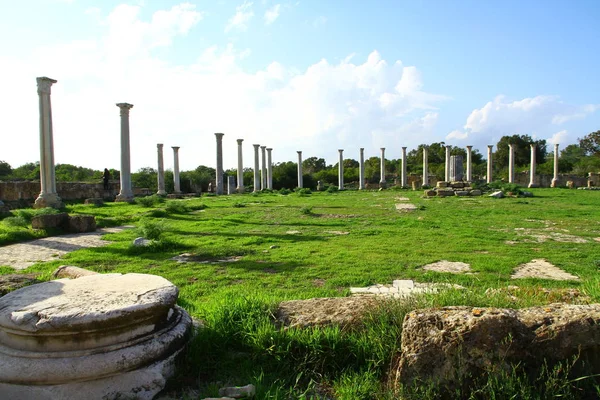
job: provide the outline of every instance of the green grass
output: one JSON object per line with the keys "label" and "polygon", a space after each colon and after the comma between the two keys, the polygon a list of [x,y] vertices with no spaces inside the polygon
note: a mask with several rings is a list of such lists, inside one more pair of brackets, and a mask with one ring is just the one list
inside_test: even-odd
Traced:
{"label": "green grass", "polygon": [[[102,208],[79,204],[66,206],[70,214],[95,214],[99,226],[133,225],[137,227],[104,236],[113,242],[107,247],[83,249],[69,254],[60,260],[32,266],[24,272],[41,272],[41,279],[50,279],[50,272],[63,263],[102,272],[136,272],[162,275],[180,288],[179,304],[206,324],[193,341],[175,385],[194,384],[200,376],[200,398],[217,395],[219,384],[257,384],[258,399],[314,398],[319,394],[341,399],[393,399],[397,394],[387,384],[393,356],[398,354],[403,316],[413,308],[452,305],[524,307],[557,301],[539,288],[575,288],[587,294],[593,302],[599,302],[600,234],[599,192],[532,188],[533,198],[423,198],[421,191],[333,191],[325,192],[297,191],[298,195],[285,195],[275,192],[170,200],[154,197],[133,204],[108,202]],[[438,295],[420,297],[408,303],[385,302],[360,325],[349,329],[334,327],[314,329],[278,329],[272,322],[271,314],[282,300],[349,295],[349,287],[391,282],[395,279],[413,279],[419,282],[445,282],[463,285],[468,290],[444,292]],[[521,398],[542,398],[531,393],[565,393],[555,387],[568,388],[564,398],[580,393],[567,375],[560,375],[547,387],[538,382],[550,382],[551,367],[542,380],[517,370],[481,383],[478,398],[505,398],[507,391],[519,389]],[[582,279],[577,283],[530,279],[514,281],[509,278],[515,266],[539,257]],[[0,245],[31,239],[46,235],[27,226],[12,225],[0,220]],[[419,266],[441,260],[469,262],[474,275],[456,275],[423,271]],[[419,209],[409,213],[395,211],[395,197],[408,197]],[[515,284],[522,288],[516,301],[501,293],[491,294],[485,290],[503,288]],[[423,383],[419,393],[405,393],[406,398],[436,398],[435,388]],[[210,263],[178,263],[169,259],[185,252]],[[151,246],[138,248],[130,244],[140,234],[156,240]],[[564,240],[565,234],[586,240],[582,244]],[[242,256],[238,262],[215,262],[231,256]],[[0,267],[0,273],[10,273],[11,269]],[[22,217],[34,211],[22,211]]]}

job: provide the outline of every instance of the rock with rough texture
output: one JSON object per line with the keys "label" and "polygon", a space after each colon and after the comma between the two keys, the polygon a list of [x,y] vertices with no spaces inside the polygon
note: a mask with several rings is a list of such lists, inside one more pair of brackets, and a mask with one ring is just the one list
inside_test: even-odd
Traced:
{"label": "rock with rough texture", "polygon": [[475,190],[471,190],[470,193],[471,196],[480,196],[482,195],[482,191],[478,189],[473,189]]}
{"label": "rock with rough texture", "polygon": [[236,399],[245,398],[251,398],[255,396],[256,390],[254,385],[248,384],[249,385],[238,387],[225,387],[219,389],[219,395],[227,398],[227,397]]}
{"label": "rock with rough texture", "polygon": [[63,265],[57,268],[52,274],[53,278],[67,278],[76,279],[84,276],[95,275],[99,273],[81,268],[74,266]]}
{"label": "rock with rough texture", "polygon": [[437,195],[440,197],[445,197],[454,196],[454,192],[453,190],[449,190],[445,189],[447,190],[439,190],[437,191]]}
{"label": "rock with rough texture", "polygon": [[455,195],[458,196],[469,196],[470,192],[471,191],[465,190],[457,190],[456,192],[455,190]]}
{"label": "rock with rough texture", "polygon": [[73,279],[61,279],[19,289],[0,298],[0,398],[39,399],[78,399],[83,392],[89,398],[122,398],[151,399],[164,387],[166,380],[174,374],[175,358],[187,341],[192,323],[188,314],[175,305],[179,291],[173,284],[159,276],[140,274],[96,274]]}
{"label": "rock with rough texture", "polygon": [[425,190],[424,191],[424,195],[428,197],[432,197],[437,195],[437,191],[429,189]]}
{"label": "rock with rough texture", "polygon": [[133,244],[134,246],[139,247],[144,247],[148,246],[152,243],[151,240],[146,239],[142,237],[137,237],[139,238],[134,239]]}
{"label": "rock with rough texture", "polygon": [[497,191],[492,193],[487,197],[499,198],[503,198],[504,197],[504,193],[501,191]]}
{"label": "rock with rough texture", "polygon": [[55,214],[45,214],[34,216],[32,219],[32,229],[68,229],[69,225],[69,217],[67,213],[59,213]]}
{"label": "rock with rough texture", "polygon": [[96,230],[96,225],[95,216],[89,215],[76,215],[74,216],[69,216],[68,225],[68,230],[73,233],[77,233],[92,232]]}
{"label": "rock with rough texture", "polygon": [[33,274],[8,274],[6,275],[0,275],[0,297],[12,291],[31,284],[40,283],[37,279],[37,275]]}
{"label": "rock with rough texture", "polygon": [[335,325],[348,326],[357,323],[364,315],[366,311],[372,308],[377,304],[377,300],[372,297],[342,297],[338,298],[316,298],[304,300],[294,300],[281,302],[275,314],[278,322],[284,326],[289,327],[306,327],[330,325]]}
{"label": "rock with rough texture", "polygon": [[410,385],[422,381],[432,381],[450,392],[460,384],[468,385],[473,379],[502,370],[507,370],[517,363],[531,369],[541,368],[545,360],[551,365],[578,355],[596,372],[600,367],[600,359],[597,355],[600,350],[600,304],[584,305],[572,305],[558,303],[545,306],[518,310],[493,308],[447,307],[436,309],[416,310],[406,315],[403,323],[401,347],[394,384]]}

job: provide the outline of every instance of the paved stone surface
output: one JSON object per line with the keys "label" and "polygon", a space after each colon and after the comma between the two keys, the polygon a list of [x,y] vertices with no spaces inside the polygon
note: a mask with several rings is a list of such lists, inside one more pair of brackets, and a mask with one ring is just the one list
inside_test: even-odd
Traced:
{"label": "paved stone surface", "polygon": [[425,270],[439,272],[445,272],[458,274],[461,273],[470,273],[471,271],[470,265],[462,262],[453,262],[445,260],[440,260],[440,261],[433,263],[425,265],[422,268]]}
{"label": "paved stone surface", "polygon": [[392,284],[377,284],[366,287],[351,287],[350,290],[353,295],[372,295],[397,298],[405,298],[415,294],[430,293],[436,293],[441,289],[448,289],[452,288],[457,289],[463,289],[463,287],[459,285],[440,283],[418,283],[411,280],[394,280]]}
{"label": "paved stone surface", "polygon": [[25,269],[34,264],[39,262],[50,261],[58,259],[63,255],[79,249],[91,247],[101,247],[109,244],[112,242],[101,239],[101,236],[107,233],[111,233],[120,232],[128,227],[114,227],[112,228],[102,228],[94,232],[82,233],[48,237],[26,242],[8,245],[0,248],[0,266],[8,266],[18,270]]}
{"label": "paved stone surface", "polygon": [[579,280],[579,277],[566,272],[543,259],[535,259],[530,262],[517,267],[511,277],[512,279],[529,278],[535,278],[555,280]]}
{"label": "paved stone surface", "polygon": [[395,206],[396,210],[403,211],[412,211],[417,210],[417,208],[414,204],[406,203],[397,203]]}

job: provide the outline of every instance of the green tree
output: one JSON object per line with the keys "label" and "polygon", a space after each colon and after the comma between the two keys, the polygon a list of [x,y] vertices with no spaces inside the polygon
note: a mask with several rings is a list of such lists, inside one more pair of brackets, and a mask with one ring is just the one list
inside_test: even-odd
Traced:
{"label": "green tree", "polygon": [[509,157],[509,143],[514,145],[515,166],[527,166],[530,162],[530,144],[536,144],[536,163],[541,164],[545,163],[547,153],[546,144],[546,140],[534,140],[528,135],[513,135],[511,136],[504,136],[498,141],[493,157],[493,161],[494,169],[497,170],[503,169],[508,167]]}
{"label": "green tree", "polygon": [[136,172],[131,174],[131,178],[132,186],[138,188],[148,188],[152,192],[156,192],[158,187],[157,178],[157,171],[150,167],[143,167]]}
{"label": "green tree", "polygon": [[325,159],[321,158],[314,157],[310,157],[302,161],[303,173],[309,174],[313,174],[326,169],[326,164]]}
{"label": "green tree", "polygon": [[600,157],[600,130],[590,133],[582,138],[578,139],[579,145],[586,153],[586,154],[595,156]]}
{"label": "green tree", "polygon": [[283,188],[292,189],[298,186],[297,177],[297,165],[299,164],[289,161],[287,162],[278,163],[273,166],[273,189],[278,190]]}
{"label": "green tree", "polygon": [[0,161],[0,179],[4,178],[8,178],[12,173],[12,168],[9,163],[8,163],[4,161]]}
{"label": "green tree", "polygon": [[32,180],[40,180],[40,173],[39,162],[35,163],[27,163],[14,169],[13,170],[13,178]]}

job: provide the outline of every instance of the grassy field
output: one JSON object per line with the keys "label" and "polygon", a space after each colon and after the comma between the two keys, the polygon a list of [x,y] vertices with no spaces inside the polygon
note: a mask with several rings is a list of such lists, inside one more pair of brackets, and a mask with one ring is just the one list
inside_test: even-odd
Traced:
{"label": "grassy field", "polygon": [[[398,352],[403,314],[416,307],[455,305],[521,307],[548,303],[557,300],[540,288],[576,288],[596,302],[600,300],[598,269],[600,265],[600,192],[559,189],[531,189],[535,197],[498,199],[479,197],[422,198],[421,191],[390,190],[379,192],[266,193],[160,201],[155,197],[135,204],[109,203],[101,207],[79,204],[66,206],[70,214],[94,214],[100,226],[133,225],[137,228],[104,236],[114,242],[105,247],[84,249],[69,254],[59,261],[36,264],[23,272],[38,272],[43,280],[59,265],[74,265],[100,272],[135,272],[161,275],[180,287],[179,304],[206,325],[195,339],[173,387],[195,386],[198,397],[216,396],[219,385],[255,383],[260,399],[314,398],[366,399],[398,397],[386,385],[392,357]],[[316,329],[277,329],[272,323],[271,313],[282,300],[348,296],[350,287],[390,283],[395,279],[412,279],[418,282],[448,282],[464,286],[467,290],[451,290],[438,295],[426,295],[404,303],[385,302],[371,313],[361,326],[350,329],[331,327]],[[562,398],[585,398],[594,387],[580,391],[590,380],[575,381],[566,376],[519,384],[519,398],[541,399],[565,393]],[[582,281],[510,280],[514,268],[533,259],[543,259],[568,272],[580,277]],[[20,215],[0,222],[0,245],[45,235],[25,225],[33,211],[21,211]],[[480,389],[455,395],[464,398],[509,398],[521,376],[514,375],[483,382]],[[458,261],[470,264],[474,274],[453,274],[423,271],[420,266],[441,260]],[[516,301],[485,290],[516,284],[525,289]],[[404,398],[437,398],[436,388],[424,387],[417,393],[403,393]],[[397,197],[407,197],[418,209],[412,212],[396,211]],[[150,247],[132,247],[132,240],[140,235],[157,239]],[[169,259],[183,253],[191,253],[198,262],[182,263]],[[11,268],[0,266],[0,273],[14,273]]]}

